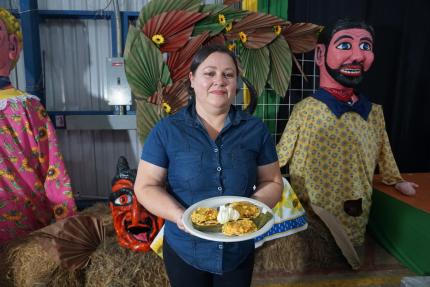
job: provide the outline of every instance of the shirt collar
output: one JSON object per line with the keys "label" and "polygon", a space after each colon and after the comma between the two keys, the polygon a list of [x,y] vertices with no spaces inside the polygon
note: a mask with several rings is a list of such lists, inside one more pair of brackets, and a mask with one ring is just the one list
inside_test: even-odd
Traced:
{"label": "shirt collar", "polygon": [[355,112],[359,114],[364,120],[367,120],[372,107],[371,102],[366,99],[361,93],[358,97],[358,101],[351,105],[345,102],[342,102],[338,100],[328,92],[320,87],[313,95],[313,97],[327,105],[327,106],[336,117],[339,118],[346,112]]}
{"label": "shirt collar", "polygon": [[[251,115],[247,113],[242,111],[239,107],[232,105],[231,104],[230,109],[228,115],[225,121],[225,127],[231,123],[233,125],[237,125],[243,120],[248,120],[251,116]],[[197,126],[201,125],[200,121],[197,115],[197,113],[195,108],[195,104],[193,101],[185,107],[184,112],[184,118],[186,123],[192,126]]]}

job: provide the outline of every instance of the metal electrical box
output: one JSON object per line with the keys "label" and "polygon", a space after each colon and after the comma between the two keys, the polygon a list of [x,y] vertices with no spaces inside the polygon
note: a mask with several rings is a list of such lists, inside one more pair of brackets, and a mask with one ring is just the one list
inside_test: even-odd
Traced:
{"label": "metal electrical box", "polygon": [[114,58],[107,58],[106,73],[106,93],[107,91],[108,104],[118,106],[132,105],[131,89],[128,84],[125,74],[124,63],[124,59],[119,57]]}

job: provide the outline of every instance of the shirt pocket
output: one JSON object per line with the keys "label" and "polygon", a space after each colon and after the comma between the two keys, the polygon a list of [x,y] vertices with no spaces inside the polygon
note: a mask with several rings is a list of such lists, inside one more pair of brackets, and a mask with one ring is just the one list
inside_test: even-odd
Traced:
{"label": "shirt pocket", "polygon": [[188,151],[186,152],[177,152],[174,156],[174,161],[171,170],[169,171],[176,180],[183,181],[187,181],[197,177],[201,175],[202,169],[202,163],[203,153],[195,151]]}
{"label": "shirt pocket", "polygon": [[[256,177],[257,173],[256,164],[256,153],[252,151],[241,148],[238,148],[231,151],[229,158],[229,167],[226,171],[226,181],[225,179],[226,190],[232,192],[232,195],[245,196],[251,196],[253,189],[253,187],[256,183]],[[228,191],[228,195],[231,193]]]}

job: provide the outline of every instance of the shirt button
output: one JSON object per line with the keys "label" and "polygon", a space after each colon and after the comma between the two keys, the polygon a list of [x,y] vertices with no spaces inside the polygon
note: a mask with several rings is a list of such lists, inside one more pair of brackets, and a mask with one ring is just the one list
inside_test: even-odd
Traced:
{"label": "shirt button", "polygon": [[218,152],[218,148],[215,148],[214,151],[216,154]]}
{"label": "shirt button", "polygon": [[221,171],[221,167],[217,167],[217,171]]}
{"label": "shirt button", "polygon": [[218,188],[219,191],[222,191],[222,187],[220,185]]}
{"label": "shirt button", "polygon": [[223,245],[221,244],[219,244],[218,247],[219,249],[223,249]]}

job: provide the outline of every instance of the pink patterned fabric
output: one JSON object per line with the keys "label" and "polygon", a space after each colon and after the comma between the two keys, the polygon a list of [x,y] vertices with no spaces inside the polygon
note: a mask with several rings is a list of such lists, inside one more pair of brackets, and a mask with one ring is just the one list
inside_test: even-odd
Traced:
{"label": "pink patterned fabric", "polygon": [[15,238],[23,236],[35,230],[50,224],[53,219],[57,220],[76,214],[76,208],[69,177],[65,168],[62,156],[57,145],[55,130],[45,110],[37,97],[12,89],[0,91],[0,246],[5,243]]}

